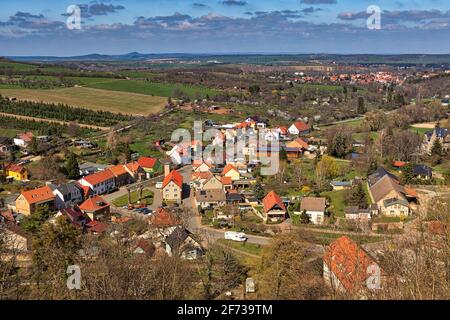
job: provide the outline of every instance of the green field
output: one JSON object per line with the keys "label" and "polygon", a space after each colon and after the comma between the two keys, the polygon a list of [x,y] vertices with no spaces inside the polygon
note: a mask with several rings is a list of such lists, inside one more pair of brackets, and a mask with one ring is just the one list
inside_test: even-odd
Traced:
{"label": "green field", "polygon": [[15,97],[20,100],[24,100],[38,102],[52,103],[59,104],[57,103],[65,104],[70,106],[88,108],[88,109],[108,111],[118,113],[138,115],[147,115],[152,113],[156,113],[162,110],[167,100],[163,97],[157,97],[140,94],[129,93],[125,92],[114,92],[106,90],[102,90],[82,87],[71,87],[73,88],[52,89],[48,90],[42,89],[0,89],[0,94],[9,97]]}
{"label": "green field", "polygon": [[[142,202],[150,206],[153,202],[153,196],[154,198],[153,192],[147,189],[144,189],[142,195]],[[120,197],[112,201],[113,205],[117,206],[118,207],[122,207],[128,205],[128,194],[125,195]],[[135,191],[131,192],[131,204],[136,204],[139,199],[139,191]]]}
{"label": "green field", "polygon": [[87,84],[88,87],[93,88],[107,90],[128,92],[142,94],[164,97],[171,97],[175,89],[179,89],[192,98],[194,98],[198,95],[205,97],[206,95],[213,96],[217,95],[217,91],[199,86],[190,86],[178,84],[170,84],[150,82],[138,80],[107,79],[111,81],[99,81],[96,83]]}

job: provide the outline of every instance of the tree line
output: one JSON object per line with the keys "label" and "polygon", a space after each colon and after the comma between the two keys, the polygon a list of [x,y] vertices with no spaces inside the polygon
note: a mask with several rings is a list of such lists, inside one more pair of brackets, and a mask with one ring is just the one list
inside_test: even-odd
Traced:
{"label": "tree line", "polygon": [[[0,116],[0,127],[6,129],[15,129],[27,131],[36,131],[42,135],[62,135],[67,133],[69,126],[57,123],[53,123],[41,121],[20,119],[13,117],[4,116]],[[89,133],[99,131],[95,129],[82,127],[78,127],[77,132],[78,136],[85,136],[91,134]]]}
{"label": "tree line", "polygon": [[77,107],[73,107],[63,104],[51,104],[39,102],[21,101],[13,101],[0,95],[0,112],[25,116],[59,120],[64,121],[74,121],[85,124],[104,126],[113,126],[121,122],[131,121],[134,117],[118,113],[114,113],[107,111],[96,111]]}

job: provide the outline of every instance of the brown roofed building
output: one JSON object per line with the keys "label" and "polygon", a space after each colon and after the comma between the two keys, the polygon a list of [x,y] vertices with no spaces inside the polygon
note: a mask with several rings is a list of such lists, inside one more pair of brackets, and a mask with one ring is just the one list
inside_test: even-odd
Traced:
{"label": "brown roofed building", "polygon": [[300,213],[305,212],[309,216],[310,220],[313,224],[322,224],[324,220],[324,218],[326,207],[326,198],[314,197],[304,197],[301,202],[300,210],[302,212]]}
{"label": "brown roofed building", "polygon": [[212,207],[223,206],[226,204],[226,194],[224,190],[222,189],[210,189],[206,190],[200,190],[196,192],[195,198],[195,202],[196,206],[199,206],[204,209]]}

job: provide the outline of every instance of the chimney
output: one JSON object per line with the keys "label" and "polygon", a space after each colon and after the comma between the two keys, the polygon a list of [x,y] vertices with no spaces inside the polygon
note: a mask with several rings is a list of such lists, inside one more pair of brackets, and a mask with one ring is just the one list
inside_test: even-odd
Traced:
{"label": "chimney", "polygon": [[164,167],[164,176],[167,177],[165,176],[169,175],[170,171],[170,166],[169,164],[165,164]]}

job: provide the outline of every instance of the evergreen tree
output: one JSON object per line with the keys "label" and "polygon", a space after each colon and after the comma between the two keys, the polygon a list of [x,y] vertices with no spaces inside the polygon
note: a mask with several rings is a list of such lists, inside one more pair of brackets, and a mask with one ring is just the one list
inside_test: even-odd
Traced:
{"label": "evergreen tree", "polygon": [[412,164],[408,164],[403,167],[401,177],[401,183],[404,184],[409,184],[413,182],[414,178],[413,168]]}
{"label": "evergreen tree", "polygon": [[442,162],[443,152],[442,144],[441,143],[439,139],[435,139],[435,140],[430,151],[431,153],[431,160],[433,164],[434,165],[438,164]]}
{"label": "evergreen tree", "polygon": [[365,114],[367,111],[365,104],[365,101],[363,97],[358,97],[358,102],[357,113],[360,114]]}
{"label": "evergreen tree", "polygon": [[71,152],[67,160],[65,168],[66,168],[67,175],[69,179],[78,179],[80,175],[79,170],[80,172],[77,156],[75,153]]}
{"label": "evergreen tree", "polygon": [[265,191],[260,181],[258,180],[255,184],[253,188],[254,193],[257,199],[262,199],[265,195]]}
{"label": "evergreen tree", "polygon": [[285,149],[283,148],[281,148],[279,153],[279,157],[281,161],[285,161],[289,158],[287,158],[287,153]]}
{"label": "evergreen tree", "polygon": [[363,208],[367,207],[367,203],[368,203],[366,194],[363,187],[362,183],[358,183],[349,193],[346,200],[347,204],[353,206],[357,206],[361,208]]}
{"label": "evergreen tree", "polygon": [[300,222],[303,224],[309,224],[310,222],[310,218],[306,212],[306,210],[303,210],[300,216]]}

